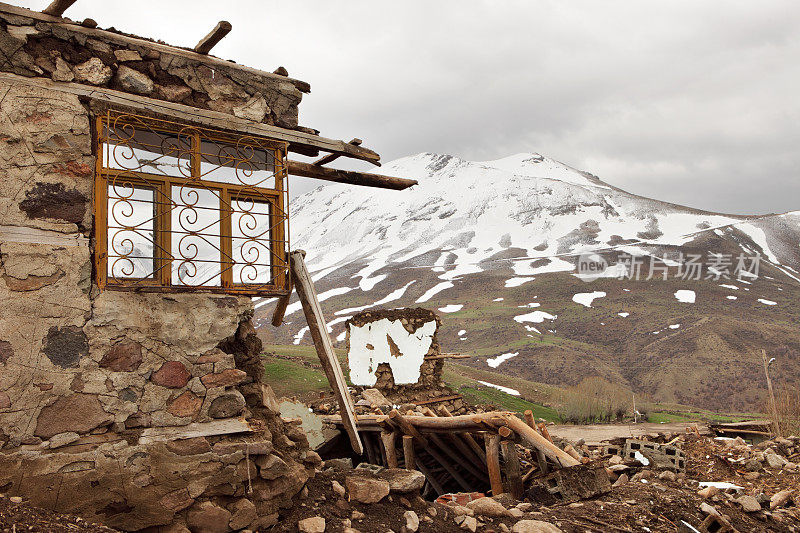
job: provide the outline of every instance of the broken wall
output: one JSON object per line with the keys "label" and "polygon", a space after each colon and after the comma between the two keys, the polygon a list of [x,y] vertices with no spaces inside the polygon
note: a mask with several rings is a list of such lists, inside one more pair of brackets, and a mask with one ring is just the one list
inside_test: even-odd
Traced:
{"label": "broken wall", "polygon": [[[289,505],[319,462],[299,427],[282,422],[269,387],[262,383],[261,345],[250,322],[253,310],[250,298],[194,293],[169,294],[99,291],[93,280],[92,254],[94,165],[90,110],[74,94],[15,82],[13,74],[0,79],[0,373],[0,493],[25,496],[34,505],[84,516],[127,531],[169,525],[215,524],[222,532],[275,523],[279,508]],[[67,62],[73,75],[88,51],[112,73],[106,83],[115,86],[121,63],[107,65],[112,60],[54,26],[13,18],[0,12],[0,68],[28,75],[49,75],[47,61]],[[196,68],[186,79],[211,91]],[[213,99],[203,100],[194,87],[188,101],[211,106]],[[71,41],[69,55],[53,41]],[[141,64],[164,65],[165,56]]]}
{"label": "broken wall", "polygon": [[[394,404],[423,403],[445,397],[457,396],[442,380],[444,361],[441,355],[437,334],[441,321],[438,314],[423,308],[369,310],[356,314],[345,323],[350,382],[357,386],[378,389]],[[459,397],[440,402],[452,412],[460,413],[465,406]]]}

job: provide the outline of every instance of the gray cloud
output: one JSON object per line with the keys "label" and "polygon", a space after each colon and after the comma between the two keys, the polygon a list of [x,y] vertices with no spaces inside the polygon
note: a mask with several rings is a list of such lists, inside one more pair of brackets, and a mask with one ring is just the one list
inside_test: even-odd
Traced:
{"label": "gray cloud", "polygon": [[[311,82],[312,90],[301,106],[301,122],[335,138],[361,137],[387,160],[422,151],[449,153],[468,159],[483,160],[536,151],[592,173],[614,185],[636,193],[706,209],[751,214],[800,209],[800,37],[800,4],[794,1],[676,1],[664,3],[631,1],[440,1],[308,0],[289,2],[244,0],[222,3],[208,0],[128,3],[80,0],[67,14],[77,19],[89,16],[110,27],[191,47],[219,19],[232,21],[235,30],[214,50],[217,55],[267,70],[284,64],[292,76]],[[308,180],[293,180],[293,191],[301,192],[314,185]],[[19,3],[40,10],[49,0],[27,0]]]}

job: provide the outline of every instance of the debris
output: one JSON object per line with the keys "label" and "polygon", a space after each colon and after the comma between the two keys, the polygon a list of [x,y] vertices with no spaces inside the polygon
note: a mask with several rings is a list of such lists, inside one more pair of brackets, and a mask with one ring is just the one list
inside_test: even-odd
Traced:
{"label": "debris", "polygon": [[756,498],[749,495],[745,495],[740,497],[735,500],[741,506],[744,511],[749,513],[761,511],[761,506]]}
{"label": "debris", "polygon": [[326,526],[326,522],[324,518],[319,516],[317,516],[298,521],[298,528],[301,533],[324,533]]}
{"label": "debris", "polygon": [[406,530],[412,533],[415,533],[419,527],[420,521],[418,515],[413,511],[409,510],[404,513],[405,523]]}
{"label": "debris", "polygon": [[387,481],[360,475],[346,476],[345,483],[350,499],[362,503],[375,503],[379,501],[390,494],[390,485]]}
{"label": "debris", "polygon": [[520,520],[511,529],[512,533],[562,533],[562,530],[551,523],[537,520]]}
{"label": "debris", "polygon": [[483,497],[469,502],[465,505],[474,511],[478,516],[499,517],[506,517],[511,516],[510,512],[502,504],[491,498],[487,497]]}

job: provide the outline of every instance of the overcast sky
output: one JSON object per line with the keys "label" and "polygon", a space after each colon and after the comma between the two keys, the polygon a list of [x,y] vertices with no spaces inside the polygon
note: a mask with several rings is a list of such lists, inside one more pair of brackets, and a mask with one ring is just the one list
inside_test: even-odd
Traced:
{"label": "overcast sky", "polygon": [[[231,21],[234,30],[214,50],[215,55],[269,71],[283,64],[294,77],[310,82],[313,89],[300,106],[301,124],[319,129],[324,136],[348,140],[357,136],[382,155],[384,161],[419,152],[447,153],[471,160],[496,159],[520,152],[537,152],[598,175],[601,179],[631,192],[700,208],[733,213],[756,214],[800,209],[800,1],[620,1],[524,0],[508,1],[256,0],[144,0],[130,1],[80,0],[65,14],[77,20],[90,16],[101,25],[190,47],[220,19]],[[6,0],[41,10],[50,0]]]}

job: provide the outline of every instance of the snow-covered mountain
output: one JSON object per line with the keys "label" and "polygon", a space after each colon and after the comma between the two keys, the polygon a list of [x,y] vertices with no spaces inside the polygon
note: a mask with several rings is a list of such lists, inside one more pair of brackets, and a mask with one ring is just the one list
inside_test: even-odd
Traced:
{"label": "snow-covered mountain", "polygon": [[[380,169],[385,174],[417,179],[420,184],[404,192],[330,184],[298,197],[290,206],[292,248],[304,249],[334,336],[343,340],[343,322],[355,312],[370,307],[426,306],[446,313],[444,339],[459,344],[446,348],[483,354],[472,363],[485,366],[487,359],[523,342],[565,346],[576,341],[595,344],[588,332],[613,319],[642,327],[642,341],[635,344],[636,351],[645,349],[654,334],[676,322],[667,316],[647,321],[617,302],[606,318],[594,316],[618,296],[651,302],[644,306],[652,311],[662,291],[665,306],[680,302],[672,293],[681,290],[697,293],[697,319],[706,305],[728,317],[731,306],[749,303],[742,293],[755,291],[758,283],[767,284],[752,301],[759,313],[765,306],[760,300],[773,301],[800,289],[800,212],[754,217],[707,212],[634,195],[608,184],[593,175],[537,154],[519,154],[495,161],[471,162],[450,156],[424,153],[392,161]],[[738,281],[735,276],[716,278],[704,270],[701,280],[671,279],[655,286],[653,282],[613,279],[631,270],[630,257],[641,257],[645,276],[653,257],[675,268],[680,255],[725,254],[731,258],[730,273],[734,271],[737,256],[761,254],[761,278]],[[266,334],[279,342],[309,342],[298,303],[289,306],[286,327]],[[577,258],[598,253],[608,266],[597,281],[586,285],[576,274]],[[630,331],[621,331],[597,349],[611,352],[629,349]],[[594,371],[636,387],[638,378],[608,364]],[[495,367],[498,371],[519,371],[527,360],[516,356]],[[772,312],[789,313],[796,298],[769,307]],[[271,304],[258,301],[260,318],[268,316]],[[479,339],[469,333],[469,322],[483,332]],[[525,346],[520,353],[537,351],[541,346]],[[542,301],[542,292],[553,292],[550,301]],[[704,298],[728,291],[713,302]],[[529,368],[537,359],[531,355],[526,363]],[[539,372],[526,368],[538,379]],[[716,268],[728,274],[725,265]]]}

